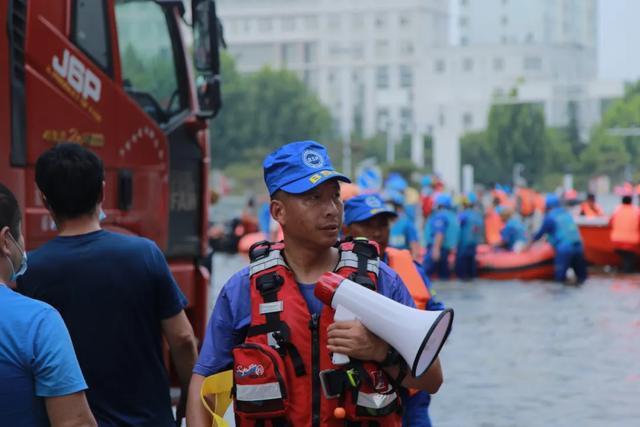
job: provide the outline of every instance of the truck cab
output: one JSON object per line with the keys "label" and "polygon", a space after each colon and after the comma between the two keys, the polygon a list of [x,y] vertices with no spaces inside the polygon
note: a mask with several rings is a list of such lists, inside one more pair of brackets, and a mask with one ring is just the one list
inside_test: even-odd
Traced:
{"label": "truck cab", "polygon": [[[209,157],[207,122],[219,108],[218,22],[212,0],[193,0],[189,14],[182,1],[165,0],[3,0],[0,9],[0,22],[6,23],[6,31],[0,32],[0,85],[2,92],[0,103],[0,180],[15,193],[23,212],[26,249],[34,249],[55,236],[55,226],[42,202],[35,183],[34,168],[38,156],[53,145],[64,142],[78,143],[94,151],[104,161],[106,186],[103,207],[107,216],[103,224],[104,229],[151,238],[164,251],[176,280],[191,303],[186,309],[197,336],[202,338],[206,324],[208,279],[206,272],[197,266],[206,249],[207,206]],[[201,85],[196,87],[196,73]]]}

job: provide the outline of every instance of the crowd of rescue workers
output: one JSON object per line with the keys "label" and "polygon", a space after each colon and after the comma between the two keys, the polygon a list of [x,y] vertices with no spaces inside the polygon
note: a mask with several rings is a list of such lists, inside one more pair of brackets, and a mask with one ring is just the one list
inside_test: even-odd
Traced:
{"label": "crowd of rescue workers", "polygon": [[[99,156],[77,144],[59,144],[41,155],[35,166],[35,181],[42,201],[56,225],[57,237],[26,255],[21,212],[11,189],[0,185],[0,424],[10,426],[176,426],[186,418],[187,426],[227,425],[222,416],[231,400],[237,426],[432,426],[428,411],[431,397],[445,381],[439,357],[417,378],[399,352],[356,320],[333,320],[333,311],[313,293],[320,276],[331,270],[398,303],[420,310],[443,311],[446,305],[435,298],[430,278],[449,279],[453,268],[456,278],[471,281],[476,275],[481,244],[498,253],[525,253],[544,236],[553,248],[554,279],[565,282],[570,268],[578,285],[588,278],[583,243],[573,216],[597,217],[603,213],[591,194],[580,205],[573,194],[538,194],[531,189],[497,186],[486,194],[467,193],[453,198],[437,175],[423,178],[421,191],[413,190],[399,174],[390,174],[380,191],[363,190],[333,168],[325,147],[311,140],[285,144],[267,156],[262,165],[269,198],[238,224],[255,233],[244,244],[250,265],[228,278],[218,296],[202,343],[198,343],[183,308],[188,304],[157,245],[148,239],[116,233],[102,228],[105,172]],[[613,240],[626,268],[634,268],[640,215],[627,194],[611,220]],[[173,408],[163,349],[167,347],[182,394]],[[348,365],[334,366],[330,354],[348,355]],[[422,245],[416,228],[423,227]]]}

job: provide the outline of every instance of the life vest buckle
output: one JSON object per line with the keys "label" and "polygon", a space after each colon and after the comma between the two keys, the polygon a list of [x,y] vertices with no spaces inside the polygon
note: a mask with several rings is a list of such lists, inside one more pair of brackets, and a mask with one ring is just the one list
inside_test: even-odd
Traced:
{"label": "life vest buckle", "polygon": [[266,274],[259,277],[256,281],[256,286],[259,292],[263,295],[275,292],[282,286],[284,282],[284,278],[278,274],[274,272],[275,273]]}

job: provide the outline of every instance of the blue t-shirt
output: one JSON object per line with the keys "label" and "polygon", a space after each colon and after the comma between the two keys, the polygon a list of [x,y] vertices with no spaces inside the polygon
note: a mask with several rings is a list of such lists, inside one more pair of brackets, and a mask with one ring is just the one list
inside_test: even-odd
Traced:
{"label": "blue t-shirt", "polygon": [[411,243],[419,241],[418,240],[417,232],[415,226],[408,215],[405,213],[401,213],[397,219],[391,225],[389,241],[389,246],[400,249],[410,249]]}
{"label": "blue t-shirt", "polygon": [[[245,341],[246,329],[250,325],[251,312],[249,268],[247,267],[238,272],[229,279],[224,286],[217,301],[209,322],[199,358],[192,372],[206,377],[227,369],[233,364],[231,349]],[[383,295],[405,305],[414,307],[415,305],[407,289],[398,275],[385,264],[381,262],[379,271],[378,292]],[[302,293],[310,307],[315,307],[317,300],[313,294],[301,286]]]}
{"label": "blue t-shirt", "polygon": [[47,304],[23,296],[0,284],[0,425],[16,427],[31,427],[50,426],[43,398],[63,396],[85,390],[87,387],[78,363],[69,334],[59,313]]}
{"label": "blue t-shirt", "polygon": [[101,230],[78,236],[56,238],[29,254],[29,267],[26,274],[18,281],[19,290],[26,295],[49,303],[59,311],[68,328],[83,372],[89,387],[87,397],[92,411],[101,427],[126,425],[162,427],[175,426],[171,406],[168,378],[163,360],[161,321],[179,314],[187,303],[171,274],[164,256],[155,243],[146,239]]}

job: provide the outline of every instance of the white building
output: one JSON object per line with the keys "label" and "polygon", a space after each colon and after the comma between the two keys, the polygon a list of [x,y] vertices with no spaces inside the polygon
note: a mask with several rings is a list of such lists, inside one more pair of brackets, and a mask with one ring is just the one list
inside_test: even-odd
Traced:
{"label": "white building", "polygon": [[[413,125],[413,100],[415,96],[416,77],[424,54],[428,49],[447,44],[449,35],[448,0],[344,0],[219,0],[218,6],[230,52],[236,58],[239,69],[244,72],[256,71],[265,65],[293,70],[316,92],[332,112],[341,135],[347,142],[354,131],[370,137],[379,131],[388,132],[392,140],[398,140],[401,134],[411,132]],[[346,169],[350,169],[348,150],[346,150]]]}
{"label": "white building", "polygon": [[[567,124],[569,103],[576,105],[582,135],[586,136],[591,126],[599,120],[603,102],[622,93],[622,84],[596,82],[596,0],[222,0],[217,1],[230,51],[242,72],[256,71],[265,65],[293,70],[329,107],[345,142],[355,131],[368,136],[384,131],[393,143],[404,134],[413,134],[413,159],[419,165],[422,160],[422,135],[429,132],[434,138],[434,167],[455,190],[459,188],[460,174],[458,138],[467,131],[485,129],[490,104],[517,86],[519,101],[541,103],[549,125],[560,126]],[[458,47],[450,44],[451,5],[453,5]],[[350,170],[350,153],[346,144],[344,170]]]}

